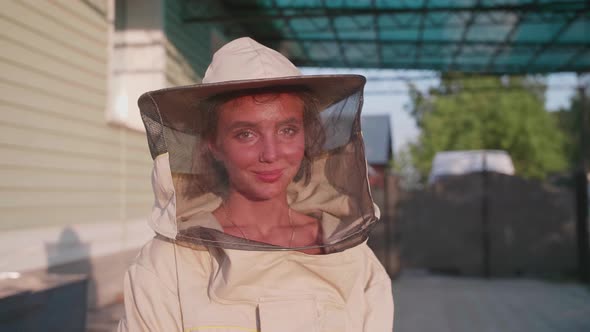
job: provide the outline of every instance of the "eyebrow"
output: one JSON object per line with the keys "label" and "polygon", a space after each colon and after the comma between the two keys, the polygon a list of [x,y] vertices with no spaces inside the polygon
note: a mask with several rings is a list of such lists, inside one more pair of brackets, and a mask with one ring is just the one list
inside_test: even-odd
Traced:
{"label": "eyebrow", "polygon": [[[238,121],[231,124],[228,128],[228,130],[233,130],[238,128],[251,127],[256,127],[257,123],[253,122],[243,121]],[[278,121],[278,126],[280,126],[288,124],[297,124],[302,123],[302,120],[300,120],[294,117],[292,117],[279,122]]]}
{"label": "eyebrow", "polygon": [[235,128],[251,127],[255,127],[256,125],[256,124],[252,122],[242,121],[238,121],[233,123],[227,128],[230,130],[237,129]]}
{"label": "eyebrow", "polygon": [[281,121],[278,123],[279,125],[292,124],[298,124],[303,122],[303,121],[294,117],[292,117],[285,120]]}

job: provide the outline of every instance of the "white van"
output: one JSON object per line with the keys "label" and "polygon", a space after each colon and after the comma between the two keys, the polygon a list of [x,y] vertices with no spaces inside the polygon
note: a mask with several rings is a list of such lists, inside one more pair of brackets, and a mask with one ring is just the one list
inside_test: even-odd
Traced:
{"label": "white van", "polygon": [[510,175],[514,175],[515,171],[513,163],[508,153],[502,150],[461,150],[459,151],[449,151],[439,152],[435,155],[429,177],[428,183],[431,184],[443,177],[453,175],[460,175],[475,172],[480,172],[484,170]]}

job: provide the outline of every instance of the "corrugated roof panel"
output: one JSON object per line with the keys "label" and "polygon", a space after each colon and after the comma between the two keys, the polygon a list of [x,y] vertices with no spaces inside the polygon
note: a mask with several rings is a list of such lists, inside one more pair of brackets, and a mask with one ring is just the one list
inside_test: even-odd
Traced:
{"label": "corrugated roof panel", "polygon": [[[590,20],[590,2],[583,0],[560,1],[552,0],[422,0],[418,1],[388,0],[243,0],[224,0],[228,14],[201,13],[197,1],[186,0],[189,10],[184,20],[185,24],[223,23],[231,27],[230,31],[244,31],[265,45],[277,45],[282,41],[288,42],[289,54],[297,65],[395,68],[445,70],[449,69],[468,72],[503,73],[547,72],[558,69],[562,71],[590,71],[585,56],[590,46],[589,24]],[[235,29],[238,24],[245,29]]]}
{"label": "corrugated roof panel", "polygon": [[580,20],[572,23],[563,33],[560,37],[558,41],[566,42],[589,43],[590,33],[590,23],[588,19],[584,21]]}
{"label": "corrugated roof panel", "polygon": [[556,23],[525,23],[520,25],[515,35],[514,41],[519,42],[540,42],[547,41],[547,37],[553,35],[558,32],[563,25],[560,21]]}

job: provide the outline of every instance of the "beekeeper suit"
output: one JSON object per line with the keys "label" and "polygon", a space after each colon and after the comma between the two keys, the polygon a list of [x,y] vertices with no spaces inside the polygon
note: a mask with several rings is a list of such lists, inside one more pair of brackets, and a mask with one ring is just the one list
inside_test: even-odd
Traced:
{"label": "beekeeper suit", "polygon": [[[119,331],[318,332],[391,332],[393,323],[391,280],[366,243],[371,226],[379,219],[379,211],[372,201],[367,178],[367,169],[360,127],[360,112],[365,78],[358,75],[302,76],[298,69],[282,55],[248,38],[240,38],[225,45],[214,56],[201,84],[148,92],[140,97],[139,104],[154,162],[152,179],[155,201],[149,222],[157,236],[144,246],[125,276],[124,286],[126,317],[120,321]],[[221,205],[223,188],[227,183],[204,156],[203,123],[199,121],[203,100],[224,93],[270,87],[302,87],[316,97],[324,138],[319,152],[311,158],[307,181],[293,181],[286,190],[289,208],[317,219],[321,226],[321,244],[308,247],[283,247],[227,234],[212,212]],[[322,254],[307,254],[311,249],[319,250]]]}

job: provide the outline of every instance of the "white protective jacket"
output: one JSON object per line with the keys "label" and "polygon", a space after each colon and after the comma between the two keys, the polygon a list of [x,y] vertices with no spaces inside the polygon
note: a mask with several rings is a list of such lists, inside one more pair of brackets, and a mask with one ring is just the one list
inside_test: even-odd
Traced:
{"label": "white protective jacket", "polygon": [[120,322],[119,331],[205,331],[228,332],[260,331],[285,332],[315,331],[319,332],[348,331],[392,332],[393,306],[391,291],[391,281],[369,248],[364,244],[337,253],[326,255],[311,255],[290,251],[259,252],[255,251],[225,250],[216,254],[224,257],[220,260],[207,250],[196,250],[177,245],[157,237],[145,246],[125,277],[125,296],[126,318]]}
{"label": "white protective jacket", "polygon": [[[155,201],[149,223],[157,235],[142,250],[127,272],[124,285],[126,316],[120,323],[119,331],[303,332],[392,332],[393,306],[391,280],[366,243],[371,226],[379,219],[379,209],[373,204],[367,177],[367,168],[360,126],[360,115],[364,77],[355,75],[343,75],[333,78],[325,76],[305,80],[307,87],[320,96],[327,96],[319,108],[325,141],[320,142],[321,151],[311,159],[307,181],[294,181],[288,188],[287,197],[290,208],[318,219],[322,230],[322,255],[308,255],[297,250],[305,248],[285,248],[227,235],[211,213],[221,204],[220,192],[226,179],[218,179],[203,155],[201,129],[194,117],[201,111],[197,106],[207,89],[219,89],[219,84],[187,86],[149,92],[140,97],[139,104],[154,164],[152,179]],[[294,85],[303,81],[297,77],[288,77],[272,84]],[[259,49],[236,52],[242,57],[248,51],[258,57]],[[240,87],[251,83],[233,83]],[[331,86],[324,82],[342,82]]]}
{"label": "white protective jacket", "polygon": [[[143,331],[290,332],[310,331],[319,332],[391,332],[393,323],[393,306],[391,280],[369,247],[363,242],[345,250],[323,255],[310,255],[295,251],[267,251],[229,249],[186,244],[159,234],[145,245],[126,274],[124,285],[126,316],[120,323],[119,331]],[[154,175],[157,204],[170,201],[163,191],[172,188],[170,180],[162,180],[158,173],[166,171],[167,155],[156,158]],[[205,224],[212,223],[214,218],[210,213],[201,213],[199,217]],[[155,225],[156,232],[165,233],[164,225]],[[165,209],[158,212],[161,216],[166,214]]]}

